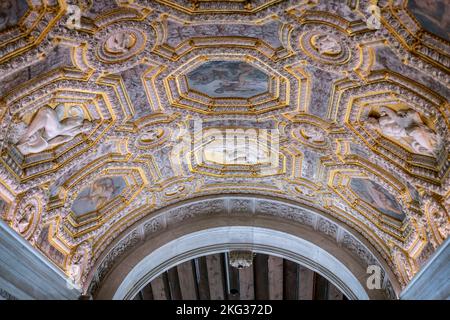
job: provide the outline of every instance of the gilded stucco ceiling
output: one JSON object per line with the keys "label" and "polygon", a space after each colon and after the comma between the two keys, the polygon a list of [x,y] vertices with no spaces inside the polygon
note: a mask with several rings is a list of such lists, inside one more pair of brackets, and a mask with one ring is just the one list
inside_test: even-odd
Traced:
{"label": "gilded stucco ceiling", "polygon": [[[103,0],[2,0],[0,7],[0,216],[69,276],[73,264],[83,269],[81,280],[85,292],[98,273],[111,242],[130,225],[171,204],[204,195],[225,194],[273,195],[318,209],[345,224],[372,244],[394,273],[403,288],[450,233],[449,88],[450,49],[445,1],[427,1],[379,0],[377,6],[381,13],[380,26],[368,28],[374,4],[368,1],[270,0]],[[336,236],[325,224],[324,232]]]}

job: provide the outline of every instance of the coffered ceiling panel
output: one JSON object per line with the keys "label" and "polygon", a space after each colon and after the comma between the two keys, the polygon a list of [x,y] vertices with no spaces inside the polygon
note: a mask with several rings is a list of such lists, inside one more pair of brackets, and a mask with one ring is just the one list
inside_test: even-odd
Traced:
{"label": "coffered ceiling panel", "polygon": [[[345,225],[371,244],[396,276],[392,280],[404,287],[450,233],[450,131],[449,82],[450,52],[447,1],[388,0],[370,1],[277,0],[117,0],[99,1],[77,0],[2,0],[0,8],[0,217],[71,277],[74,264],[83,270],[78,280],[84,292],[95,288],[91,283],[109,271],[116,243],[126,243],[125,249],[136,244],[124,240],[130,226],[171,205],[206,195],[242,194],[280,198],[313,208]],[[331,224],[319,224],[324,233],[340,238]],[[287,211],[279,214],[289,220],[298,213]],[[346,242],[349,251],[358,252],[351,239]]]}

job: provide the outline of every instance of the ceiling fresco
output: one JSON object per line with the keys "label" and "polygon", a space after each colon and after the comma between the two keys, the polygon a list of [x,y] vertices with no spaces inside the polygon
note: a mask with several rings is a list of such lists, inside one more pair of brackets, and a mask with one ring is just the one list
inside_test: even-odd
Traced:
{"label": "ceiling fresco", "polygon": [[431,32],[440,37],[446,40],[450,40],[450,36],[449,32],[450,28],[450,8],[448,7],[448,3],[444,0],[409,0],[407,6],[407,8],[411,11],[413,15],[425,30]]}
{"label": "ceiling fresco", "polygon": [[26,1],[24,0],[22,1],[15,1],[11,2],[7,1],[0,4],[0,30],[6,29],[6,28],[15,26],[22,17],[27,10],[28,6]]}
{"label": "ceiling fresco", "polygon": [[357,178],[353,178],[350,183],[350,187],[356,194],[359,198],[367,202],[377,210],[384,214],[388,215],[399,220],[403,220],[404,216],[401,207],[390,193],[378,184],[370,180],[359,179]]}
{"label": "ceiling fresco", "polygon": [[216,98],[249,98],[267,91],[269,83],[267,75],[247,63],[232,61],[211,61],[203,64],[194,70],[187,74],[188,84],[192,90],[195,90],[209,97]]}
{"label": "ceiling fresco", "polygon": [[[450,131],[449,82],[450,54],[448,5],[441,1],[384,0],[374,1],[269,0],[205,1],[171,0],[117,0],[99,1],[77,0],[2,0],[0,8],[0,217],[69,276],[74,264],[83,271],[79,279],[83,292],[93,292],[119,256],[136,243],[127,233],[129,227],[161,209],[195,197],[225,194],[240,194],[277,197],[313,208],[345,225],[372,245],[396,277],[394,281],[404,288],[450,233]],[[364,255],[352,235],[340,235],[330,222],[314,228],[333,237],[356,255]],[[372,2],[380,9],[379,28],[372,28],[368,23]],[[280,216],[294,219],[297,213],[280,207]],[[145,231],[165,227],[156,220]]]}
{"label": "ceiling fresco", "polygon": [[91,186],[84,189],[80,192],[75,200],[72,205],[72,211],[78,216],[97,211],[103,207],[120,194],[126,186],[126,183],[122,177],[106,177],[94,181]]}

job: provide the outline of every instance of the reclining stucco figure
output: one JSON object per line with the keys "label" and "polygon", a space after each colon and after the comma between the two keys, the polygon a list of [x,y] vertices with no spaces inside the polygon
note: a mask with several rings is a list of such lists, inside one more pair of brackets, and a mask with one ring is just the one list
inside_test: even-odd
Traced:
{"label": "reclining stucco figure", "polygon": [[59,120],[58,116],[55,110],[47,106],[45,106],[39,110],[33,118],[26,131],[21,137],[19,141],[16,145],[20,152],[24,155],[35,154],[69,141],[80,133],[88,131],[93,128],[93,124],[81,117],[72,117]]}
{"label": "reclining stucco figure", "polygon": [[437,143],[438,137],[422,120],[417,112],[411,109],[403,111],[395,111],[387,107],[383,106],[380,109],[380,117],[378,118],[369,117],[369,125],[374,128],[379,130],[380,132],[397,140],[404,138],[410,138],[412,147],[415,152],[423,153],[434,154]]}

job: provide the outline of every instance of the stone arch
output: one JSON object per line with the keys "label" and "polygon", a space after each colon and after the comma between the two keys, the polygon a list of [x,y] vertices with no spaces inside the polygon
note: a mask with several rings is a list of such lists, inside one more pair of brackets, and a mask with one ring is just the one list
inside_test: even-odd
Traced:
{"label": "stone arch", "polygon": [[[352,299],[372,299],[395,298],[400,290],[398,282],[388,263],[365,239],[335,219],[315,209],[279,199],[250,195],[220,195],[197,198],[175,204],[145,218],[129,228],[106,249],[104,254],[96,259],[85,284],[85,292],[89,292],[97,299],[128,299],[143,286],[162,272],[184,261],[203,255],[239,248],[250,248],[257,252],[277,255],[301,264],[321,274]],[[380,265],[382,272],[382,290],[369,290],[365,288],[367,277],[367,265]],[[251,242],[250,234],[255,236]]]}

